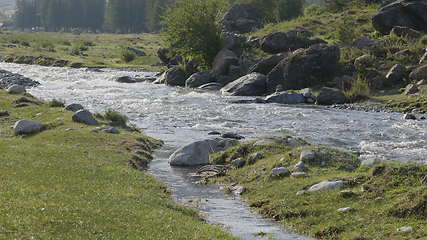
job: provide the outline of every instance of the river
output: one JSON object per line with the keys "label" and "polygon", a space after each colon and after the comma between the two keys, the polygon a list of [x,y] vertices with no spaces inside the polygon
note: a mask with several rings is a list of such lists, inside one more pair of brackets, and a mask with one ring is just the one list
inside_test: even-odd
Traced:
{"label": "river", "polygon": [[44,99],[61,99],[69,103],[80,103],[93,112],[101,111],[110,108],[128,115],[132,123],[143,129],[144,134],[164,140],[166,146],[158,151],[154,160],[150,166],[149,172],[167,184],[177,200],[186,203],[196,200],[203,214],[208,222],[222,225],[234,235],[243,239],[264,239],[254,235],[260,232],[269,233],[277,239],[306,239],[305,237],[288,233],[275,223],[268,221],[253,213],[240,201],[224,195],[217,187],[198,186],[188,176],[189,170],[170,167],[167,161],[168,157],[176,148],[192,141],[206,139],[210,131],[229,132],[239,133],[249,139],[261,136],[289,134],[305,138],[310,142],[329,145],[359,152],[362,159],[371,159],[397,161],[411,161],[427,163],[427,121],[413,121],[403,120],[401,113],[371,113],[347,110],[337,110],[318,106],[265,104],[234,104],[229,101],[243,98],[225,97],[215,92],[200,92],[188,89],[171,87],[146,83],[127,84],[114,82],[115,77],[127,75],[152,77],[153,73],[142,73],[105,69],[98,71],[83,69],[59,68],[0,63],[0,68],[29,77],[40,82],[40,86],[28,91],[35,96]]}

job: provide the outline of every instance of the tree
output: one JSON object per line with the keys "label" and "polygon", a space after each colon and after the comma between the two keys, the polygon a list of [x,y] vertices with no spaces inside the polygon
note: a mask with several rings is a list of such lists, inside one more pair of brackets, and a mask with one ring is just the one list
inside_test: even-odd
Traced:
{"label": "tree", "polygon": [[222,47],[222,43],[220,31],[220,27],[217,23],[218,18],[224,13],[228,6],[227,2],[223,0],[177,0],[175,3],[170,5],[166,10],[163,23],[164,27],[164,35],[171,48],[184,57],[188,59],[196,59],[203,65],[207,67],[211,65],[215,56]]}

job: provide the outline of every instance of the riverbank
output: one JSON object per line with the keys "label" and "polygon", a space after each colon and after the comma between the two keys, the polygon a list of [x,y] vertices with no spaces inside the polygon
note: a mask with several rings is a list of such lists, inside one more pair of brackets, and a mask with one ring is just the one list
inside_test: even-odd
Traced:
{"label": "riverbank", "polygon": [[223,177],[206,179],[207,182],[226,184],[226,192],[238,191],[242,196],[258,212],[281,223],[288,229],[320,239],[423,239],[427,234],[427,165],[409,163],[384,162],[380,163],[361,161],[357,156],[351,153],[323,146],[309,144],[302,140],[283,141],[279,138],[272,138],[276,140],[262,140],[246,142],[212,156],[213,164],[227,164],[233,168]]}
{"label": "riverbank", "polygon": [[134,68],[143,71],[157,71],[162,68],[158,64],[157,50],[162,44],[159,34],[82,34],[60,33],[47,33],[43,32],[33,33],[6,32],[0,34],[0,53],[2,61],[15,63],[40,65],[45,66],[58,66],[101,68]]}
{"label": "riverbank", "polygon": [[[12,103],[23,95],[12,95],[0,90],[0,109],[9,111],[0,117],[0,131],[2,135],[0,142],[0,174],[2,181],[0,192],[1,209],[0,224],[0,238],[28,238],[97,239],[101,238],[116,239],[122,238],[143,239],[233,239],[229,234],[222,232],[219,228],[211,226],[202,222],[195,211],[177,204],[171,199],[165,186],[148,174],[131,168],[128,160],[137,157],[142,161],[150,161],[150,153],[159,142],[137,132],[119,128],[120,134],[92,131],[95,127],[73,122],[71,118],[73,114],[54,104],[49,104],[26,95],[33,103],[18,106]],[[36,135],[20,137],[14,135],[9,127],[22,118],[41,122],[46,129]]]}

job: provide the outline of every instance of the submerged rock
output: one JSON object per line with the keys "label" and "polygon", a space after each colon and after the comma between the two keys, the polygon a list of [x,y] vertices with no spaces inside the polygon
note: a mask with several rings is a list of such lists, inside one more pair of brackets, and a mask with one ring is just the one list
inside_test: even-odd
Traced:
{"label": "submerged rock", "polygon": [[20,85],[14,85],[10,86],[7,90],[7,92],[10,94],[22,94],[26,93],[26,90],[24,86]]}
{"label": "submerged rock", "polygon": [[266,90],[266,76],[262,74],[256,73],[252,73],[238,79],[235,81],[228,84],[221,89],[222,95],[243,96],[259,96],[265,94]]}
{"label": "submerged rock", "polygon": [[88,110],[79,110],[72,116],[72,120],[75,122],[82,123],[89,125],[97,125],[98,123],[98,122]]}

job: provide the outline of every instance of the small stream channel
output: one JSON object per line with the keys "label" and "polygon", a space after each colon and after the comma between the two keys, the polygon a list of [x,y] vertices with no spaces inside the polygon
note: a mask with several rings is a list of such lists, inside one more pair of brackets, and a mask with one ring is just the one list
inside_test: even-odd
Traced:
{"label": "small stream channel", "polygon": [[196,201],[209,223],[222,225],[234,235],[243,239],[264,239],[254,235],[260,232],[270,234],[276,239],[308,239],[304,237],[288,233],[277,224],[264,219],[253,213],[240,201],[224,194],[216,187],[198,186],[188,175],[190,170],[169,167],[168,157],[178,147],[196,140],[207,139],[209,131],[234,132],[244,135],[248,139],[263,136],[290,134],[304,138],[314,143],[324,144],[360,152],[363,159],[427,162],[427,121],[408,121],[402,119],[402,113],[368,113],[355,111],[337,110],[313,106],[288,106],[272,104],[232,104],[228,102],[236,97],[223,97],[216,93],[201,92],[146,83],[128,84],[114,82],[115,77],[127,75],[152,76],[152,73],[139,73],[105,69],[98,71],[83,69],[57,68],[0,63],[0,69],[4,69],[39,81],[42,85],[29,91],[34,95],[43,99],[62,99],[69,103],[80,103],[93,112],[102,111],[109,108],[119,111],[129,116],[133,123],[144,130],[144,134],[164,140],[166,144],[157,154],[150,166],[149,172],[168,185],[177,200],[185,203]]}

